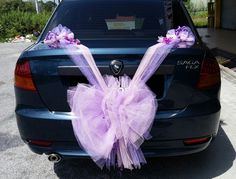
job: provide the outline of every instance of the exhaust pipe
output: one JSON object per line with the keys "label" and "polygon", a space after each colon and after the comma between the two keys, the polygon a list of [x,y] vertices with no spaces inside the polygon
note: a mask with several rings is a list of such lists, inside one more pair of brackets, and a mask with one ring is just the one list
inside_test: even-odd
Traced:
{"label": "exhaust pipe", "polygon": [[49,154],[48,156],[48,160],[54,163],[56,163],[60,162],[62,158],[61,157],[59,154]]}

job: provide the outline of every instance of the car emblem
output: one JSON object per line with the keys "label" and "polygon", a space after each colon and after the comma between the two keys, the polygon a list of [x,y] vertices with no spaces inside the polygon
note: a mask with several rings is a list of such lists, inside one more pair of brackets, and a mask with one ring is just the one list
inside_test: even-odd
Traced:
{"label": "car emblem", "polygon": [[122,61],[118,60],[112,60],[110,64],[110,67],[111,71],[115,74],[113,75],[118,75],[123,69],[124,66]]}

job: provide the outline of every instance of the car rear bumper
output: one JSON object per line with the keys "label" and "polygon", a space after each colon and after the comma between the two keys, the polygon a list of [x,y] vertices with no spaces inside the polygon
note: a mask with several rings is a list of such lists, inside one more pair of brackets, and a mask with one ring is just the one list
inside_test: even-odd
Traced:
{"label": "car rear bumper", "polygon": [[[150,158],[155,157],[163,157],[178,156],[196,153],[202,151],[208,147],[212,140],[211,136],[208,141],[205,143],[192,146],[184,146],[182,140],[170,141],[156,141],[151,147],[147,147],[144,142],[142,149],[142,150],[145,156],[146,157]],[[30,144],[27,142],[30,149],[35,153],[39,154],[43,154],[43,153],[47,155],[52,154],[59,154],[61,157],[65,159],[70,158],[89,158],[89,155],[80,148],[77,143],[71,144],[73,143],[65,142],[56,142],[50,147],[43,147],[35,145]]]}
{"label": "car rear bumper", "polygon": [[[219,125],[220,107],[221,109],[218,99],[214,99],[204,103],[191,105],[181,110],[161,111],[158,112],[151,131],[152,139],[143,143],[142,149],[146,157],[165,156],[183,155],[198,152],[204,150],[209,144],[211,140],[217,133]],[[74,136],[71,121],[74,117],[69,112],[52,112],[44,108],[34,108],[27,106],[18,105],[16,108],[16,117],[19,130],[21,137],[29,146],[32,151],[39,154],[46,153],[44,154],[57,153],[66,158],[69,157],[89,157],[78,145]],[[183,140],[188,139],[196,138],[209,136],[209,140],[204,143],[188,146],[190,145],[184,145]],[[51,141],[52,145],[48,147],[44,147],[30,143],[31,140],[36,140]]]}

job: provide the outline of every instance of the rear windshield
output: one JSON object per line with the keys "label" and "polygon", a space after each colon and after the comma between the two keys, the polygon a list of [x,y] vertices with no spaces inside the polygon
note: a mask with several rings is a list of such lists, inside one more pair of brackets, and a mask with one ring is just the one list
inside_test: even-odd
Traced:
{"label": "rear windshield", "polygon": [[156,38],[161,35],[165,35],[168,29],[174,28],[175,24],[182,25],[186,25],[186,19],[182,12],[180,16],[180,9],[178,4],[173,4],[171,0],[138,0],[134,1],[130,0],[121,0],[115,1],[111,0],[107,1],[101,0],[78,0],[76,1],[65,1],[60,5],[47,26],[42,37],[43,40],[47,32],[59,24],[66,26],[74,32],[76,37],[82,40],[85,39],[105,39],[128,38],[133,38],[137,39],[142,38]]}

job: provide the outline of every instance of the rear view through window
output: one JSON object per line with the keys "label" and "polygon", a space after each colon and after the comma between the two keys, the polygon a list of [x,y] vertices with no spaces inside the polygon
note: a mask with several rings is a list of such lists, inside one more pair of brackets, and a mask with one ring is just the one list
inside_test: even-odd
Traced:
{"label": "rear view through window", "polygon": [[141,1],[137,0],[137,1],[130,0],[124,1],[125,0],[117,1],[101,1],[103,0],[93,1],[89,0],[83,1],[68,1],[64,2],[61,6],[55,13],[49,24],[46,29],[42,39],[44,38],[46,33],[53,28],[59,24],[66,26],[72,30],[78,39],[111,38],[155,38],[159,35],[164,35],[168,29],[173,28],[174,25],[173,20],[173,8],[174,6],[170,0],[163,1],[155,0]]}

